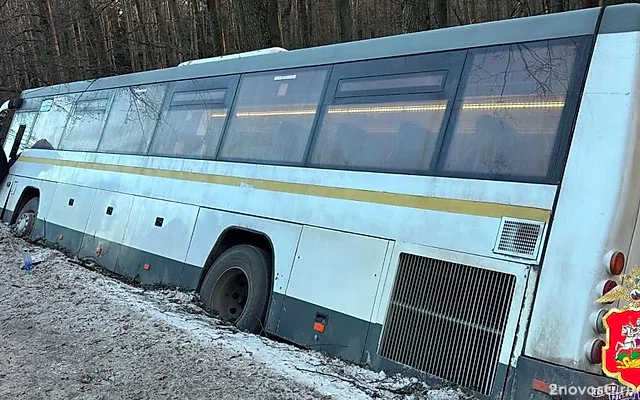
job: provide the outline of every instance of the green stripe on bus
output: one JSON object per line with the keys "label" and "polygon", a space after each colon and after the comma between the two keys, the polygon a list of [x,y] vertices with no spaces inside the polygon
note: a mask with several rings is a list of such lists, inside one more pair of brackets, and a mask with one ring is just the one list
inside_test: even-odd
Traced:
{"label": "green stripe on bus", "polygon": [[432,197],[366,190],[335,187],[250,178],[192,172],[179,171],[142,167],[56,159],[40,158],[24,156],[18,160],[22,162],[122,173],[146,176],[240,187],[245,186],[268,191],[364,202],[420,209],[436,211],[498,218],[509,217],[548,222],[551,211],[546,209],[489,202]]}

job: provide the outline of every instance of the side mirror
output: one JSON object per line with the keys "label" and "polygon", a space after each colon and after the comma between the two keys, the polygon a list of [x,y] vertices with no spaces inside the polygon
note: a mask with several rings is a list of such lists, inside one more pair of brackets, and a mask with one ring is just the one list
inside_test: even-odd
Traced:
{"label": "side mirror", "polygon": [[18,109],[23,105],[24,101],[25,100],[19,97],[17,98],[11,99],[9,102],[9,109]]}
{"label": "side mirror", "polygon": [[7,101],[0,105],[0,127],[1,127],[5,117],[6,117],[10,108],[11,101]]}

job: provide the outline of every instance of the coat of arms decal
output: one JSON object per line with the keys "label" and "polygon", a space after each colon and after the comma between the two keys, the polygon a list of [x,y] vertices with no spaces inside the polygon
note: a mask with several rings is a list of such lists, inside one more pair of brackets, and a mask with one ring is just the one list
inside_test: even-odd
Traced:
{"label": "coat of arms decal", "polygon": [[603,318],[603,323],[606,329],[606,338],[602,356],[602,369],[607,376],[615,378],[624,385],[636,391],[640,390],[640,268],[636,267],[631,270],[629,275],[622,277],[622,285],[618,286],[597,300],[598,303],[609,303],[625,299],[627,304],[623,307],[610,309]]}

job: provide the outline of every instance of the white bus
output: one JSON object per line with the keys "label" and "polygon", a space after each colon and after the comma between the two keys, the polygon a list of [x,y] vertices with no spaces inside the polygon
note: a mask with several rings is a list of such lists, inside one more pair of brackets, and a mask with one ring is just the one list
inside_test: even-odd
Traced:
{"label": "white bus", "polygon": [[4,220],[15,224],[18,234],[44,239],[142,284],[165,284],[199,292],[206,308],[243,329],[272,335],[372,368],[453,382],[487,399],[549,398],[550,385],[603,385],[613,382],[601,373],[602,309],[594,300],[614,287],[625,267],[640,261],[638,219],[640,203],[639,103],[640,51],[640,5],[623,5],[479,24],[307,49],[193,63],[171,68],[27,90],[13,104],[16,110],[4,149],[21,151],[0,191]]}

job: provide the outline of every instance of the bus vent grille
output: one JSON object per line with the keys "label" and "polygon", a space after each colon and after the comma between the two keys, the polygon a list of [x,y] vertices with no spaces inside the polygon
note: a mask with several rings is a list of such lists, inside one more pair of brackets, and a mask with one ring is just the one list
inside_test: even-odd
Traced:
{"label": "bus vent grille", "polygon": [[496,253],[519,257],[533,260],[537,259],[543,234],[544,222],[519,220],[508,218],[503,218],[501,224],[497,242],[494,251]]}
{"label": "bus vent grille", "polygon": [[492,392],[504,335],[516,281],[515,276],[494,271],[408,254],[402,253],[380,344],[379,355],[388,359],[468,388],[488,396]]}

